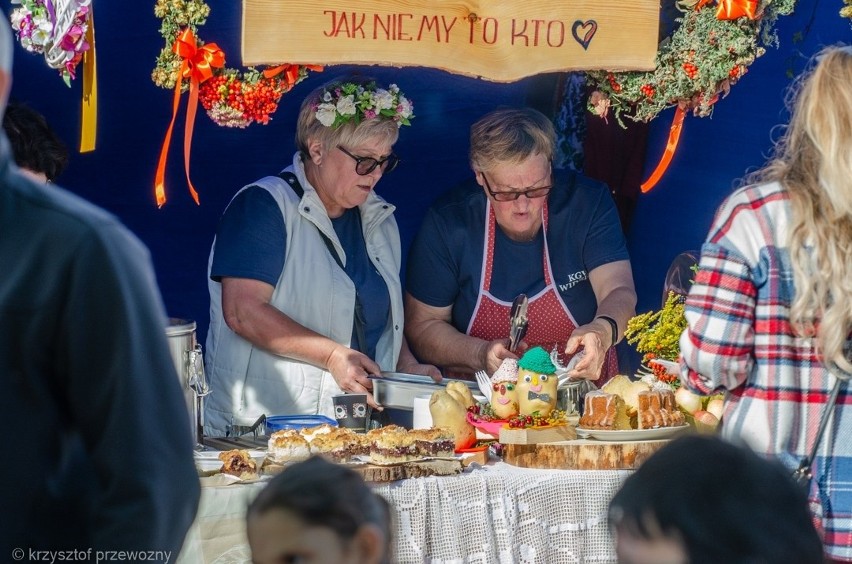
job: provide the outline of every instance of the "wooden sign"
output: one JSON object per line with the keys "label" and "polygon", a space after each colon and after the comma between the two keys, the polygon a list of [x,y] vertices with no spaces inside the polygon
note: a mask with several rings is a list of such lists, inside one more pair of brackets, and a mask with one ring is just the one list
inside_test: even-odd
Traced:
{"label": "wooden sign", "polygon": [[497,81],[511,81],[543,72],[598,69],[619,70],[653,70],[658,41],[659,5],[658,0],[581,0],[563,1],[545,0],[507,1],[485,0],[324,0],[243,0],[242,56],[244,65],[279,64],[371,64],[397,66],[426,66]]}

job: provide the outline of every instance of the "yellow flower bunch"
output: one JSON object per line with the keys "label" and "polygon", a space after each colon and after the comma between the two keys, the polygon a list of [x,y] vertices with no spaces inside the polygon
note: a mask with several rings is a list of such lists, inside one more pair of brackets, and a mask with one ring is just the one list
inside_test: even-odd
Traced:
{"label": "yellow flower bunch", "polygon": [[625,336],[629,344],[635,345],[638,352],[645,353],[643,361],[655,358],[673,361],[677,361],[679,354],[679,339],[681,334],[686,327],[686,321],[684,313],[684,298],[670,291],[662,309],[637,315],[629,320],[625,332]]}

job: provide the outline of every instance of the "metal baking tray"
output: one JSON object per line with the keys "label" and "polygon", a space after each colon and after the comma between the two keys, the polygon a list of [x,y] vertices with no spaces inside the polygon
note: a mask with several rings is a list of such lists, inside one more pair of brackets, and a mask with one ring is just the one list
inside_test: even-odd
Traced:
{"label": "metal baking tray", "polygon": [[437,384],[428,376],[394,372],[382,372],[382,377],[372,377],[374,397],[380,405],[394,409],[413,410],[414,398],[423,395],[429,395],[438,390],[444,389],[449,382],[460,381],[469,387],[473,393],[479,393],[475,382],[445,378],[442,382]]}

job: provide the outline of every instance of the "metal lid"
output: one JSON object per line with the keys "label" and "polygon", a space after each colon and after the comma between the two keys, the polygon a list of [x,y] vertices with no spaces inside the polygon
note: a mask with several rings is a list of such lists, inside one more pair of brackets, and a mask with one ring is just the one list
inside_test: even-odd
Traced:
{"label": "metal lid", "polygon": [[272,416],[266,418],[266,429],[271,432],[284,429],[298,429],[317,426],[324,424],[328,424],[333,426],[337,426],[337,421],[321,415],[294,415],[290,416]]}
{"label": "metal lid", "polygon": [[166,328],[166,332],[167,336],[178,336],[190,333],[196,330],[196,321],[178,318],[169,318],[169,324]]}

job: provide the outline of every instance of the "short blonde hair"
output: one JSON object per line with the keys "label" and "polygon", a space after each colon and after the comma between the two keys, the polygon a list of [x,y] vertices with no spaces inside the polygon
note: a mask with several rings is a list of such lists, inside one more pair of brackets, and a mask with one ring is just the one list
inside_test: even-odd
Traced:
{"label": "short blonde hair", "polygon": [[344,123],[337,128],[324,126],[316,117],[316,110],[324,91],[332,89],[341,84],[348,83],[360,84],[365,86],[375,82],[373,78],[349,76],[332,80],[316,88],[302,102],[298,118],[295,139],[297,149],[306,160],[309,155],[309,146],[312,140],[319,140],[325,152],[339,145],[350,147],[354,146],[368,139],[380,139],[392,145],[397,141],[399,133],[398,123],[381,115],[371,119],[365,119],[356,124],[354,120]]}
{"label": "short blonde hair", "polygon": [[470,151],[469,156],[471,167],[478,172],[487,172],[500,163],[508,163],[517,164],[534,155],[540,154],[552,161],[556,144],[556,133],[552,122],[540,112],[531,108],[503,108],[490,112],[472,125],[470,136]]}

